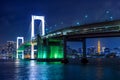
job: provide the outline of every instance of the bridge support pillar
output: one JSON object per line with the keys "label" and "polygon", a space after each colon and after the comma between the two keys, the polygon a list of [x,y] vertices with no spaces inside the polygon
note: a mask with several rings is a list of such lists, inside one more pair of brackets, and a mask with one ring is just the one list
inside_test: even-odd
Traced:
{"label": "bridge support pillar", "polygon": [[22,59],[24,59],[24,51],[22,51]]}
{"label": "bridge support pillar", "polygon": [[24,59],[24,50],[17,50],[16,55],[16,59]]}
{"label": "bridge support pillar", "polygon": [[81,63],[85,64],[89,63],[88,62],[86,55],[86,38],[83,38],[82,40],[83,52],[83,58],[81,59]]}
{"label": "bridge support pillar", "polygon": [[34,59],[34,45],[35,44],[31,43],[31,59]]}
{"label": "bridge support pillar", "polygon": [[67,48],[66,43],[67,45],[66,41],[66,37],[64,37],[63,40],[63,45],[64,43],[63,47],[64,55],[64,59],[67,58],[66,56],[67,54],[66,46]]}
{"label": "bridge support pillar", "polygon": [[86,39],[84,37],[82,41],[83,51],[83,58],[86,58]]}
{"label": "bridge support pillar", "polygon": [[64,36],[63,39],[63,50],[64,58],[61,62],[65,64],[67,64],[69,62],[67,58],[67,45],[66,47],[67,43],[66,36]]}

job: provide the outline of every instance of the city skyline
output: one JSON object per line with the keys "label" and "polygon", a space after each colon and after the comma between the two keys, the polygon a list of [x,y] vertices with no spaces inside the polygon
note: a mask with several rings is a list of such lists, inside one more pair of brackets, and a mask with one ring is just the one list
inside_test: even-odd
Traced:
{"label": "city skyline", "polygon": [[[102,47],[104,47],[112,49],[116,48],[120,48],[120,44],[119,40],[120,42],[120,37],[105,37],[107,38],[103,37],[105,38],[87,38],[86,40],[86,44],[87,48],[91,47],[95,47],[97,50],[98,46],[98,41],[100,41],[101,49],[102,51]],[[73,49],[83,48],[82,47],[82,43],[80,42],[68,42],[68,44],[67,45]]]}
{"label": "city skyline", "polygon": [[[120,19],[119,13],[120,15],[119,6],[120,1],[118,0],[101,0],[99,1],[93,0],[89,2],[89,0],[69,0],[71,1],[59,0],[61,1],[53,0],[51,1],[47,0],[41,1],[43,0],[31,0],[27,1],[21,0],[14,0],[8,1],[10,0],[5,0],[0,2],[0,12],[1,10],[0,17],[0,23],[1,27],[0,32],[1,39],[0,40],[0,44],[4,43],[8,40],[11,40],[16,41],[16,37],[18,36],[22,36],[26,39],[29,33],[30,24],[31,20],[31,15],[40,15],[45,16],[46,21],[45,24],[49,31],[54,30],[61,28],[67,27],[75,25],[79,25],[84,24],[97,22],[109,20],[113,20]],[[97,4],[94,4],[95,3]],[[117,5],[114,5],[115,4]]]}

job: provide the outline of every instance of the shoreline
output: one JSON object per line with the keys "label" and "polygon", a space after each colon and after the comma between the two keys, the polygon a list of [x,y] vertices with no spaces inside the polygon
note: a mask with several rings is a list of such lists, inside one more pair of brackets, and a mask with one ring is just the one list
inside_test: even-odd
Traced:
{"label": "shoreline", "polygon": [[[98,64],[103,65],[120,65],[120,58],[86,58],[88,59],[88,63],[85,65],[100,65]],[[66,64],[83,64],[81,62],[81,58],[78,58],[74,59],[68,59],[69,63]],[[13,62],[17,61],[17,59],[0,59],[0,62]],[[19,61],[32,61],[30,60],[24,60],[26,59],[22,60],[22,59]],[[34,60],[37,62],[44,62],[44,61],[40,61]],[[47,62],[49,63],[51,62],[49,61]],[[52,62],[54,62],[53,60]],[[60,62],[59,60],[58,62]],[[45,61],[46,62],[48,61]],[[56,62],[56,61],[55,60],[55,62]]]}

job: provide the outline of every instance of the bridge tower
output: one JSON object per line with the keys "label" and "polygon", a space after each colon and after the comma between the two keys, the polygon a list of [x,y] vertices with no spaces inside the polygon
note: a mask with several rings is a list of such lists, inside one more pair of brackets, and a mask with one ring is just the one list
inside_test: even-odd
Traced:
{"label": "bridge tower", "polygon": [[98,50],[98,54],[100,55],[101,48],[100,41],[99,39],[98,42],[98,48],[97,46]]}
{"label": "bridge tower", "polygon": [[16,50],[17,48],[16,54],[17,52],[16,56],[17,60],[19,57],[18,56],[19,54],[17,53],[21,52],[22,54],[22,59],[24,59],[24,50],[18,50],[20,43],[19,45],[19,40],[23,40],[22,41],[21,45],[22,44],[24,43],[24,38],[22,37],[17,37]]}
{"label": "bridge tower", "polygon": [[[45,26],[44,21],[45,23],[44,18],[44,16],[38,16],[32,15],[31,28],[31,40],[32,42],[35,38],[35,34],[34,25],[34,21],[36,20],[40,20],[42,23],[42,32],[41,36],[44,36],[45,34]],[[31,59],[34,59],[34,50],[35,52],[34,48],[34,44],[35,43],[31,42]]]}

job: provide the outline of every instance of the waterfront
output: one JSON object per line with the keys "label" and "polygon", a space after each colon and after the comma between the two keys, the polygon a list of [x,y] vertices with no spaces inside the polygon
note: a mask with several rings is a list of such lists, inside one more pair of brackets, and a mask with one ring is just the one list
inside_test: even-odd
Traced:
{"label": "waterfront", "polygon": [[1,62],[0,60],[0,80],[119,80],[120,78],[120,65],[114,65],[112,64],[108,66],[107,65],[99,64],[94,64],[96,65],[90,64],[86,65],[78,64],[62,64],[57,62],[55,63],[51,62],[53,63],[40,62],[32,61],[33,60],[29,61],[22,61],[18,60],[16,61],[3,61]]}

